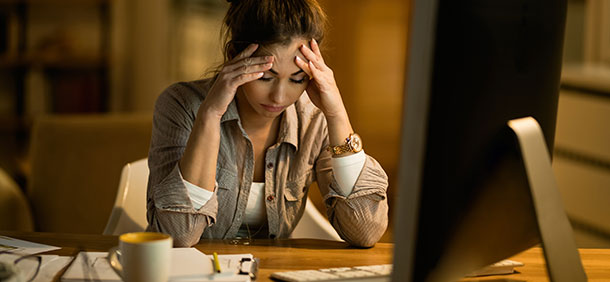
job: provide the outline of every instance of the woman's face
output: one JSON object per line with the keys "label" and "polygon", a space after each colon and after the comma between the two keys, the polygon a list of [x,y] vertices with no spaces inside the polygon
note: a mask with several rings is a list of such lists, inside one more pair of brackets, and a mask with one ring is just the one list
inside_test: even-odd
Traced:
{"label": "woman's face", "polygon": [[305,61],[306,60],[299,50],[300,46],[309,42],[305,39],[293,39],[289,44],[283,45],[272,45],[265,48],[260,47],[253,56],[274,56],[273,66],[270,70],[266,71],[260,79],[247,83],[241,86],[238,92],[238,103],[240,108],[240,112],[244,112],[249,117],[274,118],[278,116],[289,106],[295,103],[303,93],[307,86],[309,81],[308,77],[295,63],[295,56],[298,56]]}

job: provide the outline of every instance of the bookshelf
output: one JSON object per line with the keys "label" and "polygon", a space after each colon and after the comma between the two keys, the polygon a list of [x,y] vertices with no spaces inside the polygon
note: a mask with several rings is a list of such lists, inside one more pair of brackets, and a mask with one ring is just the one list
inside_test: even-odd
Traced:
{"label": "bookshelf", "polygon": [[26,159],[30,131],[33,121],[37,116],[50,113],[93,113],[108,111],[110,23],[111,0],[0,0],[0,167],[16,179],[22,187],[25,181]]}

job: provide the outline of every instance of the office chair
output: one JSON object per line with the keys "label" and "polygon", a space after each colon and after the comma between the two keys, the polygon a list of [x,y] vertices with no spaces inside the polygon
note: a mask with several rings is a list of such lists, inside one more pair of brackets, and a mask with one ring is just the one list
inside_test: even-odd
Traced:
{"label": "office chair", "polygon": [[[104,235],[119,235],[127,232],[144,231],[147,225],[146,210],[146,193],[149,170],[147,164],[147,159],[142,159],[125,165],[122,172],[119,187],[112,212],[104,231]],[[328,221],[316,208],[308,197],[305,210],[302,218],[291,235],[291,238],[310,238],[340,241],[342,240]]]}
{"label": "office chair", "polygon": [[325,216],[322,215],[315,206],[308,196],[305,209],[303,215],[295,228],[289,238],[299,239],[297,238],[310,238],[327,240],[338,241],[343,241],[332,226]]}
{"label": "office chair", "polygon": [[33,231],[33,222],[31,209],[22,191],[14,181],[4,170],[0,169],[0,230],[31,231]]}
{"label": "office chair", "polygon": [[119,186],[114,205],[110,217],[103,233],[105,235],[118,235],[129,232],[144,231],[147,225],[146,212],[146,194],[149,171],[147,163],[147,159],[143,159],[127,164],[123,167],[120,179]]}

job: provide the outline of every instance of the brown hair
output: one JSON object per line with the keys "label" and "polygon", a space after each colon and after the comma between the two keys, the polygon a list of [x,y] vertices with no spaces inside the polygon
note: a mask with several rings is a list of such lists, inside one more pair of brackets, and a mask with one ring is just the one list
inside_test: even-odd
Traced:
{"label": "brown hair", "polygon": [[288,44],[294,37],[301,37],[306,39],[315,38],[318,42],[322,41],[326,24],[326,16],[319,4],[314,0],[232,0],[230,7],[225,17],[223,30],[224,38],[224,53],[225,61],[231,60],[246,48],[250,44],[255,43],[263,47],[275,44]]}

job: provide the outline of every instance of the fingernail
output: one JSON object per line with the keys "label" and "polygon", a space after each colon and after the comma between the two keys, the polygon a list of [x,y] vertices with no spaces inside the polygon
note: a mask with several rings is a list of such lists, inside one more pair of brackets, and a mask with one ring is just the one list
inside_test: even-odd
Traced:
{"label": "fingernail", "polygon": [[302,62],[304,61],[298,56],[295,56],[296,60]]}
{"label": "fingernail", "polygon": [[257,72],[257,77],[262,77],[264,74],[264,72],[259,72],[258,74]]}

